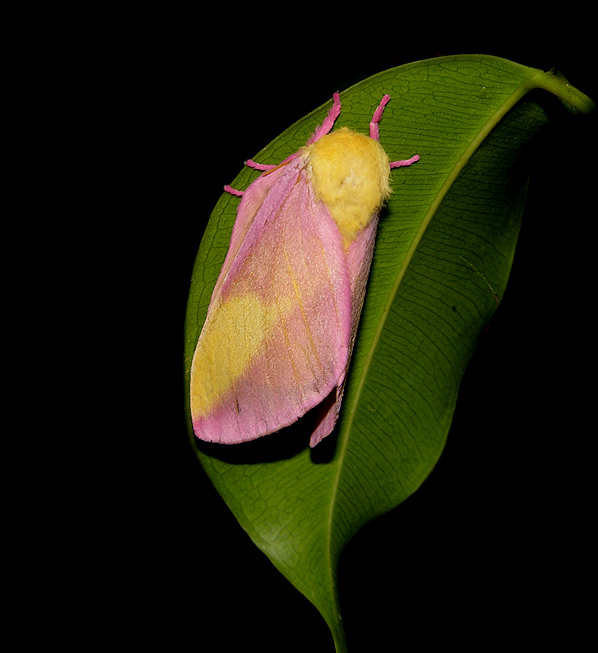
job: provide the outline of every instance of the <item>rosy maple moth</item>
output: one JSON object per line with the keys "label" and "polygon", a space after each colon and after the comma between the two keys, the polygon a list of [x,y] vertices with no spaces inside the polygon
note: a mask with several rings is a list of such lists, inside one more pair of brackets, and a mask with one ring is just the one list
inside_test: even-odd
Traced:
{"label": "rosy maple moth", "polygon": [[247,161],[246,165],[264,172],[243,193],[225,185],[225,190],[241,197],[227,255],[212,295],[205,322],[192,361],[190,389],[192,426],[198,439],[229,444],[252,440],[290,425],[317,406],[309,445],[313,447],[333,430],[339,414],[348,369],[367,284],[377,228],[379,210],[390,194],[390,168],[412,165],[420,156],[391,163],[379,141],[379,123],[390,96],[385,94],[370,123],[369,137],[345,128],[331,130],[341,110],[340,95],[335,92],[331,109],[304,147],[276,166]]}

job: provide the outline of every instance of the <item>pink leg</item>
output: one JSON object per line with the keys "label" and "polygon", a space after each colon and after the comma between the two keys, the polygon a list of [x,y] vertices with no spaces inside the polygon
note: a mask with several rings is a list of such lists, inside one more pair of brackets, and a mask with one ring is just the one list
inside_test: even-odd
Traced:
{"label": "pink leg", "polygon": [[414,163],[418,161],[421,157],[419,155],[415,155],[409,159],[406,160],[396,161],[390,163],[390,167],[391,169],[405,166],[409,166]]}
{"label": "pink leg", "polygon": [[244,191],[241,191],[234,189],[229,185],[225,185],[224,187],[224,191],[236,196],[241,197],[244,193]]}
{"label": "pink leg", "polygon": [[[265,171],[271,170],[279,166],[276,165],[266,164],[261,164],[257,163],[250,159],[244,162],[247,166],[258,170]],[[233,188],[229,185],[225,185],[224,188],[225,192],[227,192],[233,195],[240,197],[244,194],[244,191],[240,191]]]}
{"label": "pink leg", "polygon": [[390,99],[389,95],[385,93],[380,104],[374,113],[374,114],[370,123],[370,137],[375,140],[379,142],[379,123],[382,117],[383,112],[386,105]]}
{"label": "pink leg", "polygon": [[340,94],[336,91],[333,95],[333,104],[328,113],[321,126],[317,127],[313,135],[307,141],[306,145],[309,145],[319,140],[323,136],[330,132],[336,120],[340,114],[341,110]]}
{"label": "pink leg", "polygon": [[259,170],[264,171],[271,170],[277,167],[280,164],[261,164],[257,163],[250,159],[244,162],[246,166]]}

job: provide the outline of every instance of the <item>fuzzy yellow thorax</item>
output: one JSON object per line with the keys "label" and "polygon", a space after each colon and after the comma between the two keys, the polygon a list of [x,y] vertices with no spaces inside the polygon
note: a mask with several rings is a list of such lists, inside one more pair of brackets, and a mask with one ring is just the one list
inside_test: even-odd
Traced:
{"label": "fuzzy yellow thorax", "polygon": [[303,149],[303,155],[306,159],[316,197],[327,205],[344,238],[347,247],[355,237],[370,221],[391,193],[389,159],[381,145],[374,139],[342,127]]}

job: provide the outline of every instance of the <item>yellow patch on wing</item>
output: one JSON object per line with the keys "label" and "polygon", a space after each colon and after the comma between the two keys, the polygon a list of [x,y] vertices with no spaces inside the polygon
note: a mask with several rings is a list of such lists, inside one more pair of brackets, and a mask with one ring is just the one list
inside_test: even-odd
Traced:
{"label": "yellow patch on wing", "polygon": [[303,150],[310,174],[316,197],[327,205],[344,238],[345,245],[349,244],[362,229],[367,225],[391,193],[390,182],[390,166],[388,157],[378,141],[345,128],[341,128],[325,136]]}
{"label": "yellow patch on wing", "polygon": [[191,375],[191,412],[193,419],[206,416],[247,368],[257,354],[262,343],[271,331],[273,323],[282,317],[281,304],[277,303],[268,306],[255,293],[244,293],[243,295],[231,297],[211,307],[208,318],[202,331],[193,359]]}

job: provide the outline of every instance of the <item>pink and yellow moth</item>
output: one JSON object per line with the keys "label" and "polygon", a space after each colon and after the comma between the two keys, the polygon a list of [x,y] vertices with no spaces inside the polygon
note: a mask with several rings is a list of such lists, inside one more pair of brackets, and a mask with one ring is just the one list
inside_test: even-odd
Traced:
{"label": "pink and yellow moth", "polygon": [[290,425],[314,407],[320,406],[310,440],[311,448],[331,433],[338,419],[347,373],[367,285],[381,206],[390,194],[390,169],[413,164],[420,156],[391,163],[379,141],[379,122],[390,97],[385,95],[370,121],[369,137],[342,127],[331,131],[341,111],[340,95],[335,92],[331,109],[304,147],[277,165],[263,165],[247,160],[246,165],[264,172],[243,193],[225,185],[225,191],[241,197],[228,251],[212,295],[205,322],[192,361],[190,389],[192,426],[197,437],[205,441],[232,444],[252,440]]}

